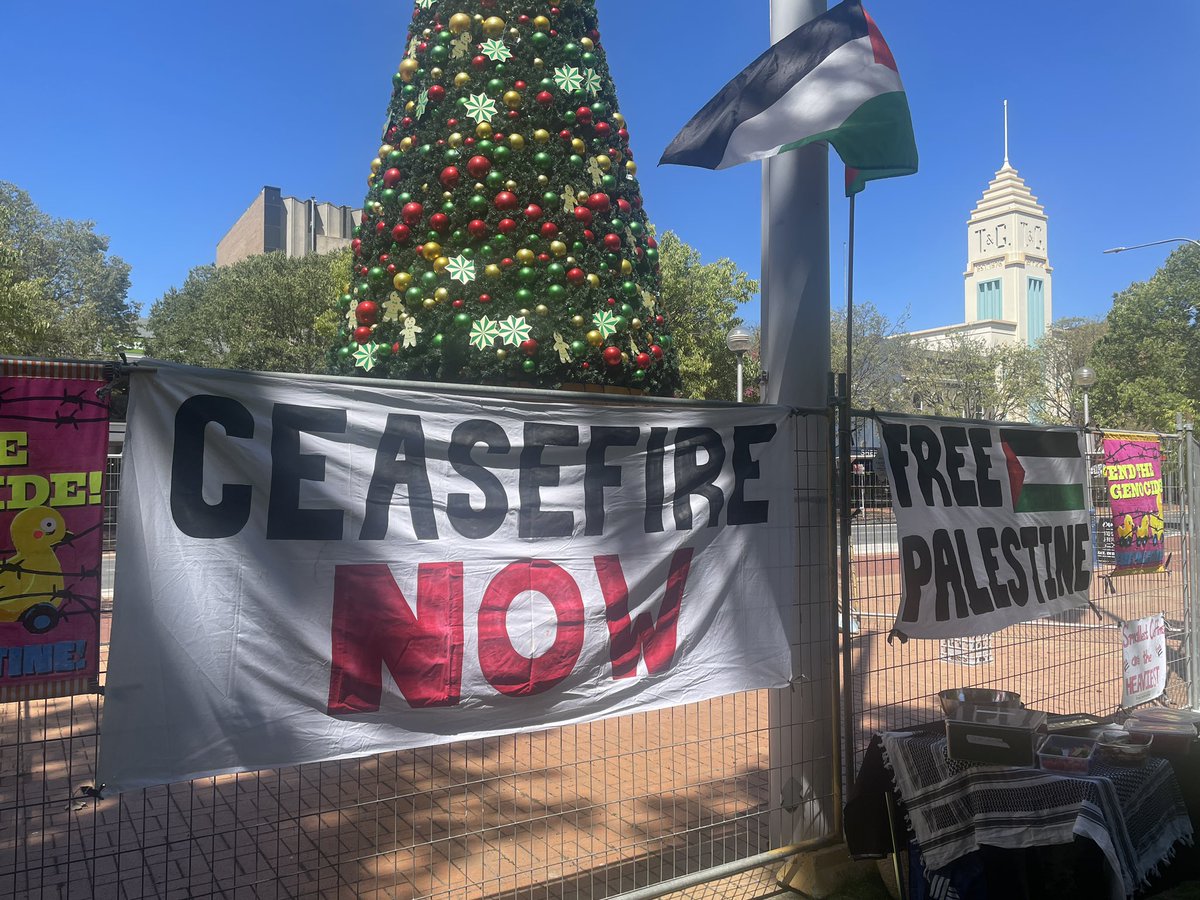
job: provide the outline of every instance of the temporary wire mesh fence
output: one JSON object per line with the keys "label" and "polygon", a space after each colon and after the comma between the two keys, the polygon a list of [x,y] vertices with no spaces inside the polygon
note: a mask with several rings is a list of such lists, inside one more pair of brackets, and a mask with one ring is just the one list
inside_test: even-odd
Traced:
{"label": "temporary wire mesh fence", "polygon": [[1115,714],[1121,706],[1122,622],[1162,612],[1167,624],[1168,677],[1165,701],[1176,707],[1189,704],[1192,615],[1188,553],[1193,537],[1188,531],[1188,485],[1197,483],[1200,473],[1188,465],[1179,434],[1161,435],[1165,540],[1168,561],[1165,573],[1112,577],[1111,514],[1102,468],[1103,453],[1099,435],[1090,435],[1088,475],[1097,558],[1091,592],[1092,606],[1012,626],[989,635],[951,640],[911,640],[904,644],[887,640],[901,598],[900,561],[889,486],[873,422],[856,417],[853,432],[862,437],[853,453],[851,506],[854,511],[851,538],[853,618],[843,630],[842,645],[851,655],[852,676],[847,696],[852,717],[854,740],[847,759],[856,768],[873,732],[901,729],[941,718],[938,691],[958,687],[982,687],[1018,691],[1027,706],[1053,713]]}
{"label": "temporary wire mesh fence", "polygon": [[[833,768],[837,754],[832,744],[812,740],[812,722],[781,726],[769,720],[770,691],[760,691],[586,724],[343,761],[203,779],[96,799],[83,790],[93,782],[104,698],[95,695],[0,705],[0,897],[23,898],[454,898],[599,898],[769,850],[771,825],[784,813],[817,822],[833,803],[832,786],[788,799],[770,785],[786,785],[793,770],[770,758],[770,747],[788,742],[800,748],[792,764]],[[797,416],[798,505],[818,509],[816,519],[800,529],[800,539],[827,549],[826,417]],[[771,880],[758,872],[688,891],[688,897],[760,897]],[[111,612],[115,533],[106,529],[101,672],[106,671]],[[119,486],[120,458],[109,458],[106,521],[111,530]],[[801,658],[828,659],[828,635],[810,634],[797,649]],[[808,673],[816,692],[833,693],[828,666]],[[819,585],[828,567],[818,558],[800,578]],[[827,593],[800,602],[820,603]]]}

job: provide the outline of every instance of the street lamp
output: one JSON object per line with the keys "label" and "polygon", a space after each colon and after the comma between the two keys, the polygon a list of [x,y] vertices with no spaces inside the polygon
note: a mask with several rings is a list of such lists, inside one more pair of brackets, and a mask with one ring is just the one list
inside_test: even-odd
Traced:
{"label": "street lamp", "polygon": [[1106,254],[1114,254],[1122,252],[1170,243],[1190,243],[1200,247],[1200,240],[1192,238],[1180,237],[1178,238],[1171,238],[1133,245],[1128,247],[1122,246],[1112,248],[1101,251]]}
{"label": "street lamp", "polygon": [[736,355],[737,363],[737,389],[736,402],[743,403],[743,355],[753,347],[753,336],[751,332],[739,324],[728,332],[726,340],[728,349]]}
{"label": "street lamp", "polygon": [[1083,423],[1085,430],[1090,424],[1090,414],[1088,389],[1096,383],[1097,376],[1094,370],[1087,366],[1081,366],[1072,373],[1073,383],[1083,391]]}

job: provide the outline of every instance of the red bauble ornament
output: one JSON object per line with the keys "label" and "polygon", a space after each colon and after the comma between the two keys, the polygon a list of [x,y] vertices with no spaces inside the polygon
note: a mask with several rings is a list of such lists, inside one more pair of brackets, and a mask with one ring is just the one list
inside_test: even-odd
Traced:
{"label": "red bauble ornament", "polygon": [[622,361],[622,352],[618,347],[610,346],[603,351],[603,358],[608,365],[614,367],[619,365]]}
{"label": "red bauble ornament", "polygon": [[559,230],[557,225],[552,222],[544,222],[540,228],[540,232],[543,237],[550,239],[556,236]]}
{"label": "red bauble ornament", "polygon": [[459,183],[461,179],[461,174],[457,167],[451,166],[447,166],[440,174],[439,179],[443,186],[449,189],[456,187]]}
{"label": "red bauble ornament", "polygon": [[569,282],[574,285],[579,285],[585,282],[586,278],[586,275],[582,269],[575,267],[567,271],[566,276]]}
{"label": "red bauble ornament", "polygon": [[639,352],[635,359],[637,366],[642,369],[647,369],[651,363],[651,358],[649,354],[645,352]]}
{"label": "red bauble ornament", "polygon": [[590,108],[586,106],[581,106],[576,111],[576,116],[578,121],[585,124],[590,123],[592,119],[592,112]]}
{"label": "red bauble ornament", "polygon": [[611,126],[606,122],[600,122],[595,125],[596,134],[601,138],[607,138],[611,131]]}
{"label": "red bauble ornament", "polygon": [[490,303],[492,299],[490,295],[485,293],[478,296],[479,302],[485,304]]}
{"label": "red bauble ornament", "polygon": [[497,226],[498,230],[503,234],[508,234],[512,232],[516,229],[517,225],[516,221],[510,218],[505,218],[500,221]]}
{"label": "red bauble ornament", "polygon": [[409,202],[403,206],[401,213],[405,223],[411,226],[418,224],[423,216],[423,205],[417,202]]}
{"label": "red bauble ornament", "polygon": [[474,56],[471,61],[472,66],[476,69],[481,69],[485,67],[487,63],[487,58],[481,55]]}
{"label": "red bauble ornament", "polygon": [[393,354],[397,354],[401,351],[401,346],[399,342],[396,342],[391,345],[391,351]]}
{"label": "red bauble ornament", "polygon": [[512,210],[518,207],[519,201],[515,194],[507,191],[502,191],[495,196],[494,205],[501,210]]}
{"label": "red bauble ornament", "polygon": [[593,219],[593,215],[590,209],[584,206],[576,206],[574,210],[574,215],[576,220],[586,225],[591,223]]}
{"label": "red bauble ornament", "polygon": [[369,341],[372,336],[372,329],[366,325],[361,325],[356,327],[353,333],[354,340],[361,344]]}
{"label": "red bauble ornament", "polygon": [[355,314],[357,322],[361,325],[373,325],[377,320],[379,307],[377,303],[373,301],[368,300],[359,302],[356,308]]}
{"label": "red bauble ornament", "polygon": [[623,141],[628,142],[629,134],[626,128],[623,127],[618,130],[617,134]]}
{"label": "red bauble ornament", "polygon": [[399,169],[394,167],[386,170],[383,177],[383,183],[386,188],[393,188],[401,179],[401,173]]}
{"label": "red bauble ornament", "polygon": [[478,155],[470,158],[467,163],[467,171],[473,178],[480,179],[485,177],[489,172],[491,168],[491,164],[490,160],[483,156]]}
{"label": "red bauble ornament", "polygon": [[604,236],[603,241],[605,248],[612,251],[616,251],[620,249],[622,244],[620,236],[614,233],[609,233]]}
{"label": "red bauble ornament", "polygon": [[387,227],[387,223],[381,220],[382,221],[377,222],[375,228],[377,234],[382,234],[386,231]]}
{"label": "red bauble ornament", "polygon": [[530,338],[520,343],[519,348],[526,356],[531,357],[537,353],[538,349],[538,342],[534,339]]}
{"label": "red bauble ornament", "polygon": [[360,238],[354,238],[351,243],[352,250],[355,255],[359,255],[362,246],[362,242]]}
{"label": "red bauble ornament", "polygon": [[463,299],[454,299],[451,304],[454,309],[460,309],[463,307],[464,303]]}
{"label": "red bauble ornament", "polygon": [[610,208],[610,200],[607,194],[598,192],[591,195],[588,200],[588,205],[593,211],[602,212],[607,212]]}
{"label": "red bauble ornament", "polygon": [[397,224],[392,230],[391,234],[394,242],[403,244],[409,240],[411,232],[409,226],[402,224]]}
{"label": "red bauble ornament", "polygon": [[655,344],[650,347],[650,352],[652,353],[656,360],[661,361],[663,358],[663,350],[659,345]]}
{"label": "red bauble ornament", "polygon": [[658,246],[657,242],[654,236],[647,236],[647,246],[655,250]]}
{"label": "red bauble ornament", "polygon": [[630,203],[624,198],[619,198],[617,202],[618,208],[621,213],[626,215],[630,213],[632,209]]}
{"label": "red bauble ornament", "polygon": [[488,235],[488,228],[486,224],[483,220],[476,219],[469,222],[467,226],[468,233],[474,238],[481,239]]}
{"label": "red bauble ornament", "polygon": [[450,222],[449,217],[445,214],[439,212],[430,217],[430,227],[439,234],[443,234],[449,228]]}
{"label": "red bauble ornament", "polygon": [[530,21],[530,17],[526,14],[521,14],[518,18],[518,22],[521,24],[528,24]]}
{"label": "red bauble ornament", "polygon": [[430,100],[439,101],[445,98],[446,92],[445,87],[439,84],[433,84],[428,89],[428,95]]}
{"label": "red bauble ornament", "polygon": [[611,307],[615,307],[617,302],[615,298],[609,297],[605,302]]}
{"label": "red bauble ornament", "polygon": [[514,89],[518,91],[524,91],[527,87],[527,83],[523,80],[517,80],[514,84]]}
{"label": "red bauble ornament", "polygon": [[406,115],[401,121],[401,125],[406,128],[410,127],[413,122],[412,118]]}
{"label": "red bauble ornament", "polygon": [[595,241],[595,236],[593,232],[589,229],[584,229],[583,235],[586,241],[591,242]]}
{"label": "red bauble ornament", "polygon": [[512,267],[516,262],[510,257],[504,257],[500,262],[501,267],[506,269]]}
{"label": "red bauble ornament", "polygon": [[545,264],[549,262],[551,257],[547,252],[542,252],[537,255],[537,259],[539,263]]}
{"label": "red bauble ornament", "polygon": [[565,128],[559,132],[559,138],[569,143],[572,140],[573,136],[572,132],[569,129]]}
{"label": "red bauble ornament", "polygon": [[548,91],[541,91],[536,96],[536,101],[543,106],[547,106],[553,102],[553,95]]}
{"label": "red bauble ornament", "polygon": [[532,221],[539,219],[543,213],[541,207],[536,204],[529,204],[524,211],[526,218]]}

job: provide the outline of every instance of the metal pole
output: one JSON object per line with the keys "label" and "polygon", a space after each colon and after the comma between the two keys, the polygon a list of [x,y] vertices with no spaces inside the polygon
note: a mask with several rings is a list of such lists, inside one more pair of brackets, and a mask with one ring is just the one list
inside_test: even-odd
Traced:
{"label": "metal pole", "polygon": [[[826,384],[830,369],[829,312],[828,151],[824,144],[812,144],[770,159],[763,164],[763,231],[762,288],[763,366],[766,377],[764,402],[816,407],[827,402]],[[838,739],[830,685],[836,665],[836,595],[830,595],[829,496],[809,489],[800,494],[798,526],[801,530],[800,591],[796,609],[803,630],[793,648],[793,686],[770,694],[771,761],[771,842],[776,847],[827,834],[835,827],[834,801],[838,761],[813,752]],[[771,0],[770,36],[773,44],[827,10],[826,0]],[[812,452],[803,454],[804,475],[809,485],[826,484],[831,460]],[[823,449],[828,441],[826,418],[806,434],[811,450]]]}
{"label": "metal pole", "polygon": [[854,705],[851,618],[852,608],[851,585],[851,470],[853,338],[853,303],[855,196],[851,194],[849,206],[849,229],[847,267],[846,326],[846,371],[840,383],[839,492],[841,600],[841,644],[843,695],[843,754],[845,758],[845,784],[848,793],[854,783]]}
{"label": "metal pole", "polygon": [[1189,636],[1189,658],[1188,665],[1189,687],[1189,705],[1194,709],[1200,709],[1200,631],[1198,627],[1197,592],[1200,587],[1200,477],[1200,444],[1196,441],[1193,425],[1189,424],[1184,427],[1182,456],[1185,461],[1183,501],[1187,504],[1182,517],[1183,535],[1182,548],[1186,562],[1184,587],[1185,595],[1185,621]]}
{"label": "metal pole", "polygon": [[742,403],[744,398],[743,383],[743,360],[744,352],[738,352],[736,355],[737,390],[736,399],[736,403]]}

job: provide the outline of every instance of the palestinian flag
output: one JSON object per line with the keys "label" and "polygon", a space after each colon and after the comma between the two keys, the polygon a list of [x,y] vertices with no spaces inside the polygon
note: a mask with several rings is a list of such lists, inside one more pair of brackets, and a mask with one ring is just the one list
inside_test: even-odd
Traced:
{"label": "palestinian flag", "polygon": [[826,141],[834,146],[847,167],[847,195],[861,190],[867,180],[912,174],[917,171],[918,159],[908,104],[894,58],[878,28],[857,0],[846,0],[779,41],[730,82],[683,128],[666,150],[659,162],[719,169],[772,156],[815,142]]}
{"label": "palestinian flag", "polygon": [[1031,513],[1086,509],[1084,484],[1085,466],[1078,433],[1074,431],[1051,431],[1042,429],[1000,428],[999,434],[1007,469],[1014,512]]}

